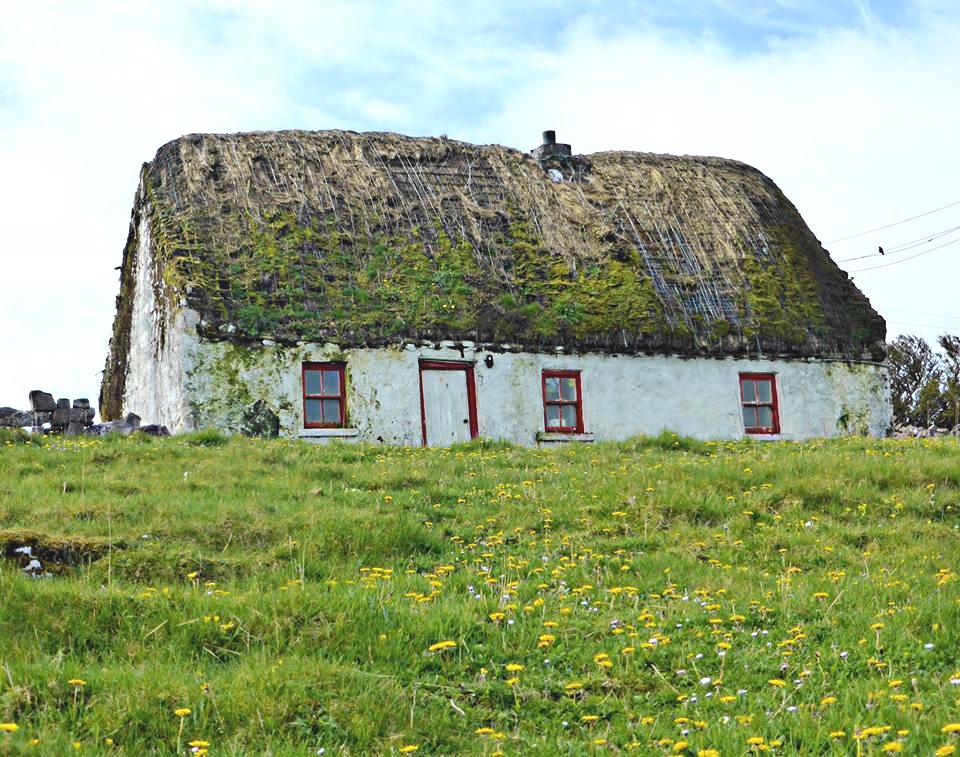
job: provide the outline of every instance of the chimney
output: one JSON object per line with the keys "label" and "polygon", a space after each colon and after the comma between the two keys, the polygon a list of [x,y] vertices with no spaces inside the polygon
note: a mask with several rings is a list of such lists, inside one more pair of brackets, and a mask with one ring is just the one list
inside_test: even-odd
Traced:
{"label": "chimney", "polygon": [[570,144],[557,143],[556,138],[556,132],[553,130],[546,130],[542,132],[543,144],[531,151],[532,156],[544,162],[547,158],[568,158],[572,156],[572,149]]}

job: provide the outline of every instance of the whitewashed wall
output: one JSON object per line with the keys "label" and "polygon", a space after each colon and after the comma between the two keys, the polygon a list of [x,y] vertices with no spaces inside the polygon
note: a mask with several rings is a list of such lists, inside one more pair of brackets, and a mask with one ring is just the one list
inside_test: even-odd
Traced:
{"label": "whitewashed wall", "polygon": [[153,243],[145,212],[139,227],[140,245],[134,264],[135,283],[131,327],[131,335],[124,392],[124,414],[134,412],[147,423],[158,423],[173,429],[191,428],[185,394],[185,375],[196,342],[195,333],[196,314],[187,308],[169,308],[162,298],[158,301],[156,294],[159,287],[153,255]]}
{"label": "whitewashed wall", "polygon": [[[479,436],[532,445],[543,428],[541,373],[543,369],[581,370],[585,433],[600,441],[669,430],[700,438],[735,439],[743,436],[738,376],[742,372],[772,372],[776,375],[782,439],[835,436],[850,429],[882,435],[892,422],[886,368],[877,365],[809,360],[697,359],[666,356],[631,356],[540,354],[476,351],[471,345],[340,350],[336,345],[266,346],[244,347],[226,343],[202,343],[192,336],[195,317],[185,311],[157,354],[157,362],[131,361],[126,410],[136,412],[146,420],[167,424],[173,432],[209,427],[240,431],[244,415],[257,402],[279,417],[281,436],[310,436],[318,441],[337,436],[391,444],[422,444],[418,359],[474,361]],[[303,431],[301,363],[333,359],[347,363],[347,409],[351,431]],[[494,358],[490,368],[483,362],[488,353]],[[149,334],[149,322],[136,325]]]}

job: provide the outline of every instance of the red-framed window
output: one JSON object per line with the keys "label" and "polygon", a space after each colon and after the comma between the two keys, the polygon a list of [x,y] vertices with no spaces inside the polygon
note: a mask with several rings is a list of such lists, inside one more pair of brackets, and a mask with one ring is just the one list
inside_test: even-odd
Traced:
{"label": "red-framed window", "polygon": [[325,362],[321,363],[303,363],[302,369],[304,428],[344,427],[346,423],[345,388],[345,367],[343,363]]}
{"label": "red-framed window", "polygon": [[543,370],[542,378],[545,430],[549,432],[570,433],[583,433],[583,410],[580,371]]}
{"label": "red-framed window", "polygon": [[780,428],[775,373],[741,373],[739,377],[744,431],[748,434],[779,434]]}

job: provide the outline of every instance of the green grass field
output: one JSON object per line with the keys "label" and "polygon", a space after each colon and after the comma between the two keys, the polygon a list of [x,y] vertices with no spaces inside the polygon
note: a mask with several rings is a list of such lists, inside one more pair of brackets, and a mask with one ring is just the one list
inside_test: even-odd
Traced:
{"label": "green grass field", "polygon": [[[955,441],[836,440],[805,443],[702,443],[671,436],[543,451],[480,442],[447,450],[313,445],[221,437],[209,433],[165,439],[31,439],[0,436],[0,630],[0,755],[39,754],[401,754],[553,755],[562,754],[741,755],[764,751],[786,755],[951,754],[960,741],[960,450]],[[47,575],[36,580],[22,574],[24,544],[39,556]]]}

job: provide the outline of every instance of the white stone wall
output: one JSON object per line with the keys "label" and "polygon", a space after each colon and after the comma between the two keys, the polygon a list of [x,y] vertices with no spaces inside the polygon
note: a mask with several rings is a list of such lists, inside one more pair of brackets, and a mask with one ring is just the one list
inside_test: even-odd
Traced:
{"label": "white stone wall", "polygon": [[[782,439],[798,439],[833,436],[855,430],[881,436],[892,422],[886,369],[879,365],[809,360],[699,359],[665,356],[552,355],[474,350],[471,346],[415,347],[341,350],[335,345],[305,345],[289,348],[272,345],[245,347],[224,343],[199,343],[186,332],[169,339],[152,379],[144,366],[144,379],[155,381],[155,392],[143,392],[143,407],[133,402],[141,396],[128,392],[129,408],[149,420],[158,417],[174,431],[208,427],[241,430],[244,414],[257,400],[278,416],[282,436],[329,439],[327,432],[304,432],[300,365],[305,361],[341,360],[347,363],[347,409],[351,431],[336,434],[365,441],[417,445],[422,442],[418,360],[466,360],[474,363],[479,436],[532,445],[544,427],[541,382],[542,369],[581,370],[585,433],[596,439],[622,439],[639,434],[653,435],[665,430],[706,439],[735,439],[743,437],[738,375],[741,371],[776,373]],[[165,373],[176,370],[179,358],[184,381],[180,384]],[[168,354],[172,342],[184,349],[183,358]],[[494,358],[490,368],[483,362],[488,353]],[[180,317],[182,327],[190,323],[190,315]]]}
{"label": "white stone wall", "polygon": [[159,286],[153,254],[153,243],[145,211],[139,227],[140,243],[134,263],[135,288],[131,322],[131,334],[123,401],[124,413],[135,412],[144,422],[165,425],[170,429],[187,430],[192,428],[187,408],[184,380],[196,339],[194,335],[195,313],[185,309],[170,309],[163,300],[155,297]]}

